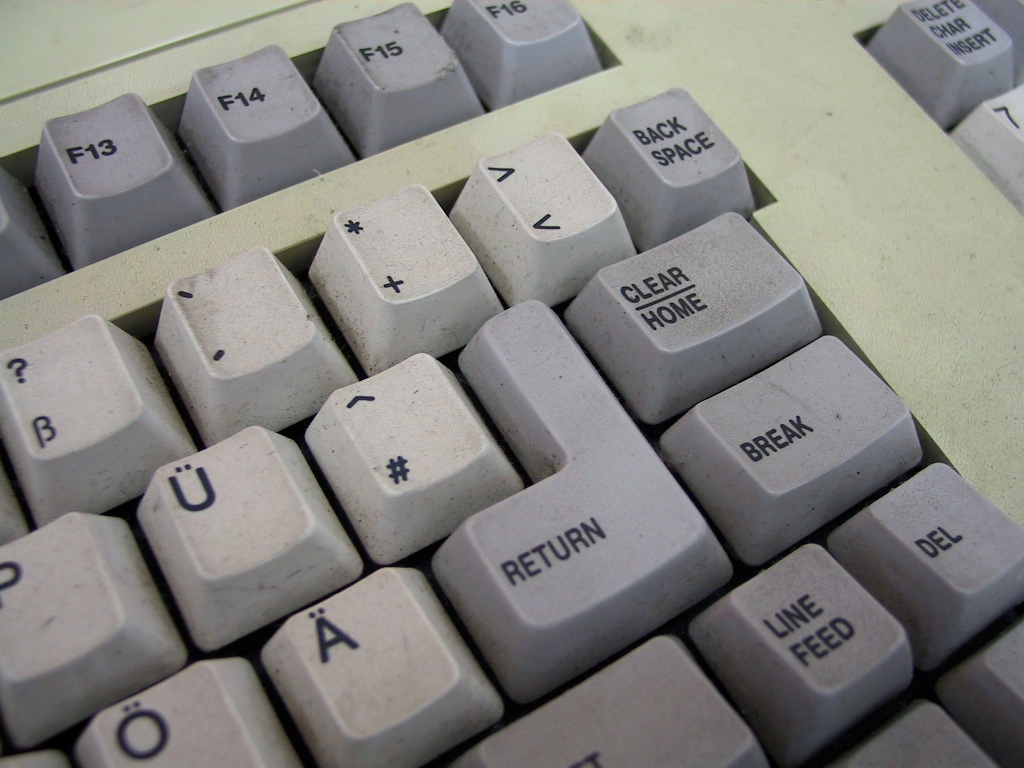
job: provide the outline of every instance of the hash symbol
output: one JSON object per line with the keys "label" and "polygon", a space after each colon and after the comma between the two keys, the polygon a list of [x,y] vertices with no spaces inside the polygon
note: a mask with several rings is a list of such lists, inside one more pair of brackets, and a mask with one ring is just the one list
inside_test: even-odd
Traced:
{"label": "hash symbol", "polygon": [[348,232],[354,234],[358,234],[363,231],[363,227],[360,222],[350,220],[344,225]]}
{"label": "hash symbol", "polygon": [[408,461],[401,456],[399,456],[390,460],[386,466],[390,472],[388,476],[397,484],[403,481],[407,481],[410,471],[407,467]]}

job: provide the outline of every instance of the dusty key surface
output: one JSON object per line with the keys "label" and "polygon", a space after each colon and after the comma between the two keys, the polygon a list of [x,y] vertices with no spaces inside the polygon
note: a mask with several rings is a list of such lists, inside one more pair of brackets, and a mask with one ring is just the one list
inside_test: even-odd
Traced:
{"label": "dusty key surface", "polygon": [[787,768],[803,762],[868,711],[906,687],[913,673],[908,637],[900,624],[819,546],[808,543],[719,600],[692,621],[689,632],[698,649],[746,717],[773,758]]}
{"label": "dusty key surface", "polygon": [[755,376],[695,406],[662,436],[660,447],[743,561],[753,565],[763,563],[919,462],[921,449],[909,411],[905,404],[839,340],[826,335]]}
{"label": "dusty key surface", "polygon": [[702,517],[620,406],[555,314],[540,302],[525,302],[499,315],[483,327],[460,356],[460,368],[535,484],[467,520],[441,547],[433,559],[434,572],[508,694],[517,701],[530,701],[577,675],[723,585],[732,573],[730,563]]}

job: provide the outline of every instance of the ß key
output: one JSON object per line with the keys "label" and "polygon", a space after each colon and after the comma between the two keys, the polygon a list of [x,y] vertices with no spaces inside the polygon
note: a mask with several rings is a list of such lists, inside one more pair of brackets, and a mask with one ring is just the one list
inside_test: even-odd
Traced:
{"label": "\u00df key", "polygon": [[307,429],[306,442],[356,530],[363,545],[375,563],[390,564],[451,533],[464,518],[522,489],[522,481],[478,416],[450,370],[429,356],[420,353],[381,373],[335,392]]}
{"label": "\u00df key", "polygon": [[254,248],[233,257],[209,271],[174,282],[166,289],[155,344],[205,443],[210,446],[253,424],[277,431],[314,414],[334,389],[355,382],[355,374],[336,346],[301,285],[266,248]]}
{"label": "\u00df key", "polygon": [[541,765],[599,768],[606,766],[642,766],[646,768],[767,768],[765,757],[748,726],[725,701],[675,637],[659,635],[570,690],[477,745],[453,764],[452,768],[534,768]]}
{"label": "\u00df key", "polygon": [[136,768],[140,765],[163,766],[238,766],[242,768],[300,768],[301,764],[276,716],[252,666],[244,659],[232,657],[197,662],[171,677],[97,714],[76,742],[75,757],[82,768]]}
{"label": "\u00df key", "polygon": [[952,127],[979,103],[1011,89],[1014,83],[1014,59],[1010,37],[970,0],[941,0],[937,2],[916,1],[902,3],[868,43],[868,49],[882,66],[932,118],[944,128]]}
{"label": "\u00df key", "polygon": [[0,300],[63,274],[64,270],[55,252],[41,220],[27,192],[15,178],[0,168]]}
{"label": "\u00df key", "polygon": [[826,335],[764,371],[695,406],[663,434],[660,447],[744,563],[761,564],[919,463],[922,453],[911,416],[905,404],[838,339]]}
{"label": "\u00df key", "polygon": [[565,321],[640,420],[654,424],[678,414],[802,347],[820,335],[821,327],[802,278],[741,216],[730,212],[645,253],[602,269],[566,310]]}
{"label": "\u00df key", "polygon": [[583,672],[723,585],[731,575],[731,565],[706,523],[551,310],[537,301],[519,304],[486,323],[460,355],[461,370],[535,484],[466,520],[433,557],[434,573],[507,693],[516,701],[529,702]]}
{"label": "\u00df key", "polygon": [[205,196],[168,130],[156,119],[138,95],[126,94],[93,109],[48,121],[43,127],[36,170],[36,186],[73,267],[80,268],[213,215],[215,211]]}
{"label": "\u00df key", "polygon": [[827,768],[879,768],[883,766],[899,766],[903,768],[998,768],[985,754],[953,721],[941,708],[932,702],[919,700],[882,729],[842,758],[829,764]]}
{"label": "\u00df key", "polygon": [[144,345],[107,321],[91,314],[40,339],[5,351],[0,360],[0,431],[36,524],[41,525],[70,510],[101,513],[142,494],[155,468],[194,452],[194,445]]}
{"label": "\u00df key", "polygon": [[1024,600],[1024,529],[978,493],[947,465],[933,464],[829,534],[828,547],[835,558],[907,627],[917,667],[932,670],[958,647],[1002,613]]}
{"label": "\u00df key", "polygon": [[327,600],[289,619],[265,646],[260,659],[321,768],[415,768],[494,723],[502,714],[501,700],[470,653],[420,572],[401,568],[383,568]]}
{"label": "\u00df key", "polygon": [[901,625],[819,546],[808,543],[737,588],[695,618],[690,626],[690,635],[702,655],[775,760],[787,768],[801,763],[867,712],[904,688],[911,680],[913,669],[907,636]]}
{"label": "\u00df key", "polygon": [[1002,766],[1019,766],[1024,755],[1024,730],[1020,727],[1024,719],[1024,620],[1018,620],[1014,626],[973,656],[941,677],[935,686],[940,702],[966,732]]}
{"label": "\u00df key", "polygon": [[12,742],[21,747],[32,747],[117,700],[143,688],[180,669],[186,661],[186,650],[165,608],[126,523],[121,519],[78,513],[70,513],[0,549],[0,710]]}
{"label": "\u00df key", "polygon": [[583,158],[618,202],[637,250],[646,251],[729,211],[749,217],[754,207],[753,195],[739,151],[685,90],[674,88],[644,102],[612,111],[583,153]]}
{"label": "\u00df key", "polygon": [[509,306],[533,298],[552,306],[575,296],[599,268],[636,254],[616,202],[564,137],[553,133],[510,152],[480,160],[451,211],[451,220],[476,255],[495,288]]}
{"label": "\u00df key", "polygon": [[404,3],[378,15],[338,25],[332,32],[314,77],[314,88],[362,158],[482,114],[483,109],[457,56],[418,8],[411,3]]}
{"label": "\u00df key", "polygon": [[454,0],[446,15],[440,32],[459,56],[476,91],[485,105],[493,110],[581,78],[600,70],[601,65],[585,25],[575,8],[566,0],[515,0],[499,3],[488,0]]}
{"label": "\u00df key", "polygon": [[242,58],[196,71],[193,75],[181,117],[179,132],[221,209],[226,210],[351,163],[354,157],[325,111],[285,52],[279,46],[268,46]]}
{"label": "\u00df key", "polygon": [[501,311],[501,304],[475,256],[427,189],[416,185],[362,207],[335,214],[314,259],[308,275],[363,367],[371,376],[421,351],[437,358],[462,347],[485,320]]}
{"label": "\u00df key", "polygon": [[363,569],[361,559],[344,531],[295,442],[260,427],[251,427],[212,447],[156,471],[138,510],[138,519],[172,591],[194,641],[203,650],[215,650],[355,580]]}

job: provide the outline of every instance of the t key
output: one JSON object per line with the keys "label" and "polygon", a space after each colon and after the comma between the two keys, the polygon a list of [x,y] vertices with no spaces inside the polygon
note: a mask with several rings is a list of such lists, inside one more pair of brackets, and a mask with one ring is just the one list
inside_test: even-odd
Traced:
{"label": "t key", "polygon": [[471,517],[442,545],[434,559],[434,572],[507,692],[516,701],[529,702],[579,674],[699,600],[728,580],[732,568],[703,518],[623,410],[555,314],[543,304],[532,300],[518,305],[487,322],[460,356],[460,367],[535,485]]}

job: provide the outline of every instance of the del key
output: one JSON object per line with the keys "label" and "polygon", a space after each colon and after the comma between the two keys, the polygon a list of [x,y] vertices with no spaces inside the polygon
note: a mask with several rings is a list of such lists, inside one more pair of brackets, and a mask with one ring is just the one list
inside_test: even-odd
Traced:
{"label": "del key", "polygon": [[435,554],[433,570],[506,691],[515,701],[529,702],[579,674],[699,600],[729,580],[732,566],[702,517],[635,426],[553,312],[539,301],[523,302],[486,322],[460,356],[460,367],[535,484],[466,520]]}

